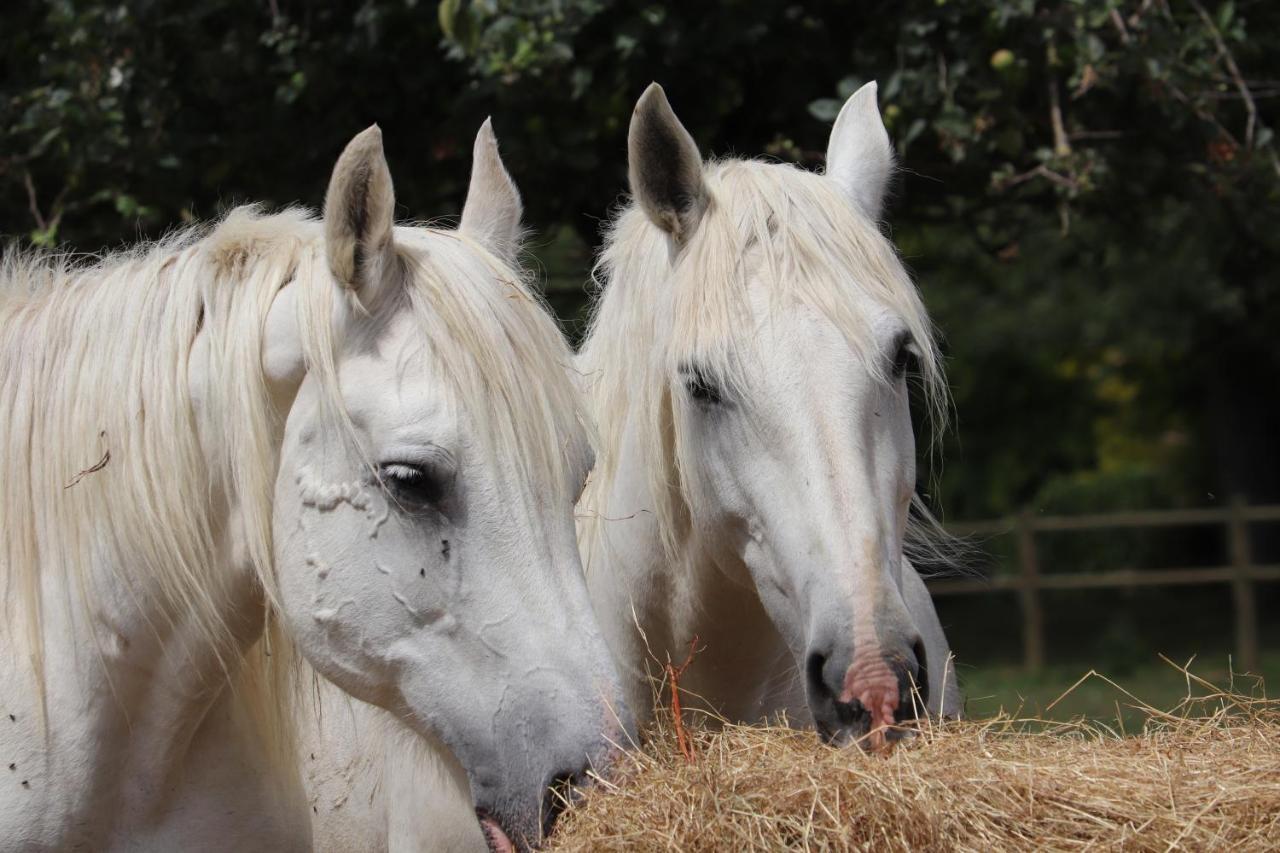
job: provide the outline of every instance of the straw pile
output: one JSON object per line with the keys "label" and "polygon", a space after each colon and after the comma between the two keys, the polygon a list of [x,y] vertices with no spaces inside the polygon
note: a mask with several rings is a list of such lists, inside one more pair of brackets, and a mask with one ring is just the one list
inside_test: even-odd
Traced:
{"label": "straw pile", "polygon": [[696,753],[691,763],[678,748],[670,714],[647,733],[645,745],[625,759],[618,773],[567,811],[551,841],[555,851],[654,850],[706,851],[823,850],[1061,850],[1280,849],[1280,701],[1209,690],[1169,711],[1143,707],[1149,715],[1142,731],[1126,733],[1091,722],[1057,723],[1012,718],[924,724],[916,737],[886,755],[827,748],[811,733],[773,727],[687,725]]}

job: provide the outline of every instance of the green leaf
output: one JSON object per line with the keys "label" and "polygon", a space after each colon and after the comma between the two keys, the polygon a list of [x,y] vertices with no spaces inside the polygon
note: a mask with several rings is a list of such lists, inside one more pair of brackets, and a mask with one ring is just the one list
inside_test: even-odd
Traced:
{"label": "green leaf", "polygon": [[1217,25],[1219,30],[1224,32],[1230,29],[1231,23],[1234,17],[1235,8],[1233,0],[1228,0],[1219,7],[1217,18]]}
{"label": "green leaf", "polygon": [[62,134],[62,127],[54,127],[45,132],[30,150],[28,156],[34,159],[41,156],[46,150],[51,142]]}
{"label": "green leaf", "polygon": [[[856,75],[848,75],[840,80],[837,85],[837,93],[841,99],[847,99],[862,86],[864,82],[863,78]],[[886,93],[883,95],[887,100],[893,96]]]}
{"label": "green leaf", "polygon": [[809,103],[808,108],[809,113],[815,118],[822,122],[826,123],[833,122],[838,115],[843,102],[840,100],[832,98],[820,98]]}
{"label": "green leaf", "polygon": [[29,238],[32,244],[41,248],[52,248],[56,246],[57,242],[57,225],[55,224],[46,229],[38,229],[32,230],[29,234]]}
{"label": "green leaf", "polygon": [[904,152],[908,146],[924,132],[927,127],[927,122],[922,118],[916,118],[909,126],[902,139],[901,147]]}
{"label": "green leaf", "polygon": [[440,0],[437,11],[439,24],[446,38],[453,39],[455,35],[455,23],[458,13],[461,0]]}

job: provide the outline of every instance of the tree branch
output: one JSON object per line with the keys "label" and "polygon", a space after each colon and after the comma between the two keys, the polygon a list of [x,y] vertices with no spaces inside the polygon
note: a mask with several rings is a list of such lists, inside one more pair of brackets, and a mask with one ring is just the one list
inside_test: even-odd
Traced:
{"label": "tree branch", "polygon": [[1141,5],[1130,17],[1128,22],[1130,27],[1135,27],[1139,25],[1141,20],[1152,4],[1153,0],[1143,0]]}
{"label": "tree branch", "polygon": [[1068,134],[1068,139],[1072,141],[1080,141],[1094,139],[1118,139],[1126,136],[1128,132],[1120,130],[1098,130],[1094,131],[1084,130],[1080,130]]}
{"label": "tree branch", "polygon": [[29,211],[35,220],[37,227],[41,232],[47,230],[47,223],[39,208],[36,190],[29,170],[24,169],[23,174],[23,180],[27,195]]}
{"label": "tree branch", "polygon": [[1126,46],[1130,43],[1130,36],[1124,22],[1122,17],[1117,9],[1112,8],[1109,14],[1110,19],[1118,32],[1122,43]]}
{"label": "tree branch", "polygon": [[1195,115],[1214,126],[1220,133],[1236,147],[1240,147],[1239,141],[1235,137],[1214,115],[1197,106],[1191,98],[1176,85],[1166,80],[1161,82],[1175,98],[1190,108]]}
{"label": "tree branch", "polygon": [[1038,177],[1042,177],[1059,186],[1072,191],[1080,189],[1078,181],[1054,171],[1042,164],[1026,172],[1011,176],[996,183],[996,189],[1002,191]]}
{"label": "tree branch", "polygon": [[1050,103],[1050,116],[1054,142],[1054,151],[1057,156],[1064,156],[1069,155],[1072,149],[1065,130],[1058,88],[1058,83],[1054,68],[1057,63],[1056,48],[1051,40],[1046,49],[1046,61],[1048,73],[1048,91]]}
{"label": "tree branch", "polygon": [[1254,137],[1257,120],[1257,109],[1250,91],[1243,78],[1233,56],[1212,19],[1199,0],[1188,0],[1204,23],[1214,41],[1234,83],[1239,91],[1247,112],[1245,135],[1245,147],[1251,151],[1254,146]]}

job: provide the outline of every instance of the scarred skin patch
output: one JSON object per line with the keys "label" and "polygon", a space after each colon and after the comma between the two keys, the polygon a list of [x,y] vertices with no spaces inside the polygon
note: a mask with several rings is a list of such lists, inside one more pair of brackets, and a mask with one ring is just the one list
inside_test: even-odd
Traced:
{"label": "scarred skin patch", "polygon": [[304,505],[323,511],[332,510],[344,501],[357,510],[367,512],[370,507],[370,499],[364,483],[358,481],[334,483],[324,483],[308,468],[303,468],[297,475],[296,479],[299,490],[299,497]]}

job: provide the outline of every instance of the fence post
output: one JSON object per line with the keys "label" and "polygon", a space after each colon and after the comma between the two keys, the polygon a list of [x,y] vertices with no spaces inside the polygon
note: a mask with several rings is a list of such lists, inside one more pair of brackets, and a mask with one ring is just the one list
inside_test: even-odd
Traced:
{"label": "fence post", "polygon": [[1233,573],[1232,584],[1235,614],[1235,641],[1236,653],[1235,670],[1243,672],[1256,672],[1258,664],[1257,612],[1253,579],[1248,520],[1245,513],[1247,505],[1243,497],[1235,496],[1231,500],[1229,522],[1229,545]]}
{"label": "fence post", "polygon": [[1017,546],[1020,577],[1019,592],[1023,623],[1022,633],[1024,666],[1029,672],[1038,672],[1044,667],[1044,631],[1043,614],[1039,593],[1039,569],[1034,537],[1034,518],[1029,510],[1024,510],[1017,516]]}

